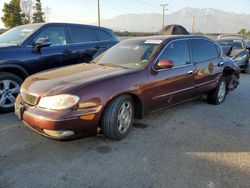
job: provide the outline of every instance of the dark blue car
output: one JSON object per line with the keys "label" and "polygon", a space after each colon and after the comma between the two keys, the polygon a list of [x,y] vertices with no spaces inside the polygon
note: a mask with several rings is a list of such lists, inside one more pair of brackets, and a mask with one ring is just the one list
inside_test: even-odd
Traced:
{"label": "dark blue car", "polygon": [[58,23],[49,23],[45,24],[33,24],[20,26],[12,29],[1,35],[0,36],[0,111],[7,112],[12,110],[15,102],[15,98],[19,92],[21,84],[26,77],[32,74],[45,70],[53,68],[91,61],[92,59],[118,42],[117,38],[114,35],[112,30],[106,28],[87,25]]}
{"label": "dark blue car", "polygon": [[249,46],[247,46],[247,44],[244,40],[242,36],[238,35],[223,35],[219,37],[218,43],[222,48],[225,53],[234,61],[236,62],[244,73],[248,73],[249,69],[249,57],[250,59],[249,50]]}

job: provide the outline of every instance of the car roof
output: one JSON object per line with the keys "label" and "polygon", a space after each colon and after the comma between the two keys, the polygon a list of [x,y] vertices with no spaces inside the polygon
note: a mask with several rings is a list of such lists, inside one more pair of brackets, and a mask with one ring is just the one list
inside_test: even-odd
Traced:
{"label": "car roof", "polygon": [[154,35],[154,36],[138,37],[133,38],[129,39],[126,40],[132,40],[130,41],[137,40],[160,40],[164,41],[174,39],[184,39],[195,38],[199,38],[208,40],[213,41],[209,38],[204,36],[196,35]]}
{"label": "car roof", "polygon": [[223,35],[220,35],[218,38],[218,40],[244,40],[244,37],[242,35],[238,34],[227,34]]}
{"label": "car roof", "polygon": [[232,40],[239,40],[237,41],[241,40],[239,41],[244,41],[242,38],[238,37],[224,37],[217,40],[219,41]]}
{"label": "car roof", "polygon": [[27,25],[36,25],[41,27],[47,25],[61,25],[76,26],[84,26],[92,28],[99,29],[109,30],[111,31],[112,29],[107,28],[99,26],[91,25],[84,24],[72,23],[55,22],[49,22],[47,23],[42,23],[26,24]]}

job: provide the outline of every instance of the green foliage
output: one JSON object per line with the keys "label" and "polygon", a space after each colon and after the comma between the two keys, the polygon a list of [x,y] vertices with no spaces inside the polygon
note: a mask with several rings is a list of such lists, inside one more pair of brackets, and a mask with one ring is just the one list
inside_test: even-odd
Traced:
{"label": "green foliage", "polygon": [[0,35],[7,31],[7,29],[0,29]]}
{"label": "green foliage", "polygon": [[34,6],[35,10],[33,16],[33,23],[41,23],[45,22],[44,17],[44,12],[42,10],[42,6],[40,0],[36,0],[35,7]]}
{"label": "green foliage", "polygon": [[239,34],[246,37],[246,38],[250,39],[250,30],[247,31],[247,29],[244,28],[240,29],[241,30],[237,33]]}
{"label": "green foliage", "polygon": [[5,27],[9,29],[23,24],[36,23],[40,23],[45,22],[44,17],[44,13],[42,10],[42,6],[40,0],[36,0],[35,6],[33,6],[33,0],[11,0],[10,3],[4,3],[4,8],[2,9],[3,13],[3,17],[1,17],[2,22],[4,23]]}
{"label": "green foliage", "polygon": [[247,34],[247,30],[243,28],[237,33],[242,35],[243,35],[243,36]]}
{"label": "green foliage", "polygon": [[10,28],[15,27],[19,25],[21,25],[24,23],[22,22],[23,16],[22,11],[20,5],[20,0],[11,0],[9,4],[8,3],[4,3],[4,7],[2,11],[3,11],[3,17],[1,17],[1,19],[4,24],[6,28]]}
{"label": "green foliage", "polygon": [[34,1],[32,0],[21,0],[21,7],[23,15],[24,15],[23,20],[23,24],[31,24],[32,22],[33,11],[33,7]]}

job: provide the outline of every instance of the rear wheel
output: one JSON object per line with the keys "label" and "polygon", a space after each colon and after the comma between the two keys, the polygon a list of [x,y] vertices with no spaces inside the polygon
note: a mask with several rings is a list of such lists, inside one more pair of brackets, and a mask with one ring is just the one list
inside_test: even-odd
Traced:
{"label": "rear wheel", "polygon": [[214,104],[216,105],[221,104],[224,100],[226,96],[227,90],[227,85],[225,77],[222,77],[220,80],[220,81],[217,87],[211,92],[207,94],[207,99],[208,103]]}
{"label": "rear wheel", "polygon": [[15,74],[3,72],[0,76],[0,111],[3,112],[9,112],[14,110],[14,108],[15,100],[20,91],[21,83],[22,83],[22,79],[15,75]]}
{"label": "rear wheel", "polygon": [[128,95],[123,95],[114,99],[109,103],[104,111],[102,118],[101,126],[104,136],[111,139],[116,140],[120,140],[124,138],[128,133],[132,125],[134,118],[134,106],[132,98]]}

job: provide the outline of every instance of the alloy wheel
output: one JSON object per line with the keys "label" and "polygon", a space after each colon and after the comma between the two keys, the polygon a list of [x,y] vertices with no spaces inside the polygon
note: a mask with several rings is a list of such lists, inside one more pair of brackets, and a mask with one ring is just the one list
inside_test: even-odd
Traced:
{"label": "alloy wheel", "polygon": [[15,102],[15,100],[20,90],[20,85],[16,82],[12,80],[1,80],[0,83],[0,106],[6,108],[13,107]]}
{"label": "alloy wheel", "polygon": [[218,96],[218,100],[220,104],[224,99],[226,94],[226,82],[224,81],[222,81],[219,86]]}
{"label": "alloy wheel", "polygon": [[133,109],[132,105],[130,101],[124,101],[119,110],[117,121],[117,124],[119,132],[122,134],[126,133],[130,126],[131,122],[133,118]]}

